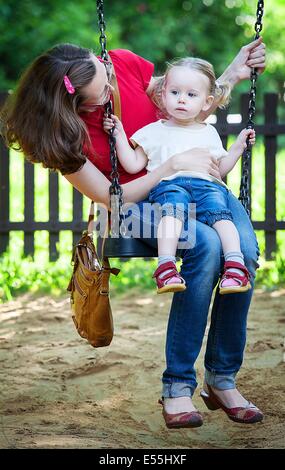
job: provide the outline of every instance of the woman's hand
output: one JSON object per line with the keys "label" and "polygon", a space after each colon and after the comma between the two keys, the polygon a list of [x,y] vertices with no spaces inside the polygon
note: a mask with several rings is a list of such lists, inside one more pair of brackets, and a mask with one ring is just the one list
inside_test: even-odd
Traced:
{"label": "woman's hand", "polygon": [[221,180],[221,177],[219,169],[218,160],[207,149],[203,148],[194,148],[175,155],[171,157],[170,161],[172,172],[183,171],[191,171],[201,173],[212,176],[216,178]]}
{"label": "woman's hand", "polygon": [[103,120],[103,127],[105,132],[109,133],[109,132],[114,126],[114,131],[113,133],[114,137],[118,137],[120,135],[124,135],[124,129],[122,124],[118,117],[112,114],[110,118],[105,113]]}
{"label": "woman's hand", "polygon": [[261,41],[263,41],[262,37],[259,38],[246,45],[242,47],[237,55],[229,66],[223,74],[218,80],[221,83],[225,81],[229,82],[233,85],[237,84],[239,81],[250,78],[252,67],[256,67],[259,74],[263,72],[265,68],[266,56],[265,44]]}

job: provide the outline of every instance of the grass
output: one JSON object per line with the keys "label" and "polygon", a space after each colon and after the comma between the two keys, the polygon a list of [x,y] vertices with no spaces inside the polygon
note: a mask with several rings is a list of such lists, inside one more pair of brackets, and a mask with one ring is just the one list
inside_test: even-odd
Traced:
{"label": "grass", "polygon": [[[10,232],[9,250],[0,257],[1,268],[0,275],[0,302],[12,299],[15,295],[27,291],[48,293],[59,295],[65,290],[72,270],[70,263],[72,248],[72,235],[70,231],[60,233],[58,248],[61,257],[55,262],[48,262],[48,231],[35,231],[35,252],[34,259],[23,256],[23,232],[19,231]],[[113,264],[121,268],[121,274],[116,278],[112,276],[112,283],[114,292],[124,292],[135,286],[145,290],[153,287],[152,273],[155,268],[155,260],[145,261],[141,259],[133,259],[123,263],[115,259]],[[278,250],[275,261],[268,262],[264,260],[265,240],[264,231],[256,231],[261,253],[260,263],[261,267],[257,273],[257,285],[270,289],[278,285],[284,284],[285,274],[285,259],[281,256],[285,251],[285,231],[277,231]],[[257,221],[265,220],[265,166],[264,147],[260,137],[253,150],[252,166],[253,170],[252,185],[252,220]],[[24,221],[24,160],[18,153],[11,151],[10,156],[10,221]],[[48,171],[35,164],[35,221],[48,221]],[[276,186],[277,220],[285,220],[285,152],[282,138],[279,138],[279,148],[276,160]],[[63,177],[59,176],[59,220],[64,221],[72,220],[72,187]],[[238,164],[228,177],[228,185],[236,196],[238,195],[240,180],[240,166]],[[84,197],[83,208],[84,220],[88,219],[89,200]],[[234,139],[230,137],[229,144]]]}

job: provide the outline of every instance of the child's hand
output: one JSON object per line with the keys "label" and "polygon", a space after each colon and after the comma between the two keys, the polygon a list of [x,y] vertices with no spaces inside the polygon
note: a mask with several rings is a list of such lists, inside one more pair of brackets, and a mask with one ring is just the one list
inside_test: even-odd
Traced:
{"label": "child's hand", "polygon": [[256,140],[255,137],[255,130],[253,129],[243,129],[238,136],[235,143],[232,145],[234,145],[236,149],[240,151],[240,154],[242,154],[247,145],[246,144],[247,139],[249,136],[249,143],[252,145],[254,145]]}
{"label": "child's hand", "polygon": [[114,126],[114,130],[113,134],[115,138],[116,137],[121,133],[124,133],[123,125],[122,124],[118,117],[112,114],[111,113],[111,118],[107,118],[109,117],[105,114],[103,120],[103,127],[105,132],[109,133],[109,132]]}

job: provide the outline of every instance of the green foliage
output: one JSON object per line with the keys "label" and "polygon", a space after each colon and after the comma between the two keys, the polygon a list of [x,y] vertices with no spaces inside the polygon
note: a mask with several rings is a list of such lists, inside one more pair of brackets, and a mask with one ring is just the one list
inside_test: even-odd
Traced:
{"label": "green foliage", "polygon": [[[68,296],[66,289],[72,272],[72,267],[70,263],[70,256],[63,255],[55,262],[47,262],[40,263],[31,258],[19,257],[16,252],[9,251],[3,254],[0,258],[0,303],[11,300],[18,295],[28,291],[35,294],[43,294],[56,296],[65,294]],[[157,260],[132,259],[125,262],[116,259],[111,261],[111,265],[115,267],[119,267],[121,271],[118,276],[111,276],[111,291],[112,295],[120,294],[129,292],[133,289],[138,292],[152,291],[155,296],[156,287],[152,276],[157,264]],[[285,285],[285,260],[280,253],[277,253],[275,261],[266,262],[261,258],[261,268],[257,271],[256,286],[264,289],[271,290]]]}
{"label": "green foliage", "polygon": [[267,290],[273,290],[277,287],[281,286],[285,287],[285,259],[282,255],[280,251],[276,253],[274,261],[262,261],[262,268],[257,270],[256,283],[257,286]]}
{"label": "green foliage", "polygon": [[74,0],[66,2],[59,0],[24,0],[20,2],[16,0],[8,0],[0,3],[0,28],[1,32],[0,53],[0,89],[5,89],[13,86],[24,68],[38,55],[55,44],[61,42],[71,42],[90,47],[98,47],[96,2],[92,0],[81,0],[80,4]]}
{"label": "green foliage", "polygon": [[[68,272],[67,267],[69,260],[65,257],[61,258],[56,262],[40,264],[36,262],[30,257],[19,257],[16,252],[9,251],[3,254],[0,258],[0,263],[1,267],[0,274],[0,302],[12,300],[14,296],[27,292],[58,295],[63,293],[67,286]],[[71,266],[70,268],[70,276],[71,274]]]}
{"label": "green foliage", "polygon": [[[241,7],[228,8],[224,2],[216,1],[186,1],[182,2],[178,0],[153,0],[145,1],[129,0],[122,9],[122,1],[116,1],[106,2],[106,18],[112,18],[112,28],[115,21],[120,25],[120,40],[125,44],[132,47],[138,54],[146,56],[157,65],[159,70],[163,70],[165,61],[180,55],[199,55],[217,64],[220,73],[225,65],[232,56],[244,42],[244,31],[234,20],[240,11]],[[112,37],[111,25],[108,31],[111,47],[117,47],[121,46]]]}
{"label": "green foliage", "polygon": [[[165,61],[178,56],[191,55],[201,56],[214,64],[219,75],[241,47],[253,38],[256,8],[256,0],[147,0],[129,0],[125,3],[121,0],[105,0],[105,9],[108,43],[108,48],[128,48],[154,62],[158,72],[164,69]],[[38,54],[60,42],[72,42],[99,51],[97,16],[95,0],[68,1],[58,0],[21,0],[8,0],[0,2],[0,28],[1,32],[0,55],[0,89],[14,86],[21,72]],[[283,90],[285,58],[285,45],[283,29],[285,18],[285,11],[282,0],[265,1],[265,11],[263,35],[267,44],[268,54],[267,74],[260,78],[261,86],[269,90]],[[245,83],[240,86],[242,91],[246,91],[249,86]]]}

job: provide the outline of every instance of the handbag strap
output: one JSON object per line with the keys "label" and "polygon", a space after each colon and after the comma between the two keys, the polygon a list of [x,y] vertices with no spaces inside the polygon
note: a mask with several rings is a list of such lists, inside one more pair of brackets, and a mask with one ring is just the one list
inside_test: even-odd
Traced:
{"label": "handbag strap", "polygon": [[[114,113],[121,121],[121,105],[120,94],[116,75],[114,66],[109,55],[108,54],[108,59],[112,64],[112,77],[111,82],[114,89],[112,93],[114,106]],[[94,201],[91,201],[88,220],[88,226],[87,231],[89,235],[93,235],[94,227]],[[102,249],[101,251],[102,255],[102,265],[104,266],[108,269],[109,265],[107,266],[104,256],[104,249],[106,238],[108,234],[109,230],[109,216],[106,224],[105,231],[103,236]]]}
{"label": "handbag strap", "polygon": [[109,55],[108,54],[108,59],[112,64],[112,78],[111,83],[114,89],[112,93],[114,106],[114,113],[121,121],[121,102],[119,88],[114,66]]}
{"label": "handbag strap", "polygon": [[[101,253],[101,260],[98,255],[94,243],[94,247],[96,256],[100,261],[102,266],[110,269],[109,262],[106,263],[106,259],[104,257],[104,247],[105,243],[109,230],[109,218],[107,217],[103,238]],[[91,237],[93,240],[94,224],[94,201],[91,201],[88,220],[87,235]]]}

